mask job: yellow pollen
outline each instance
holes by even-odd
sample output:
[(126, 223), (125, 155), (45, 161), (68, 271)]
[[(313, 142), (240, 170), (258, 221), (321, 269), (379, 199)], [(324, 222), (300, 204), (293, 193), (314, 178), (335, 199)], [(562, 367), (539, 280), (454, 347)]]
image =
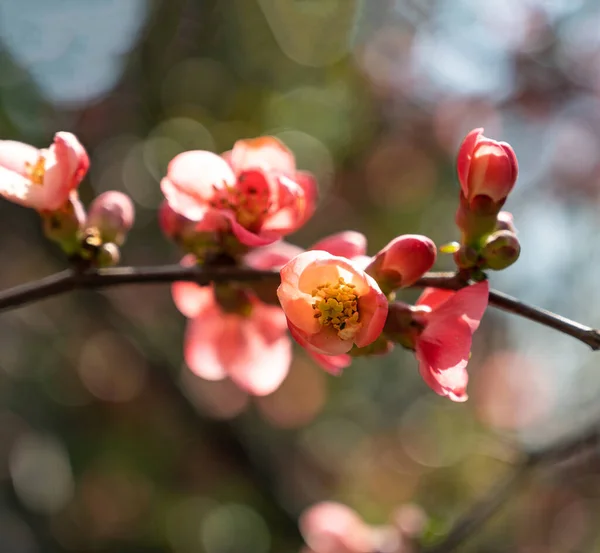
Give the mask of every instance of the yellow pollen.
[(45, 159), (43, 155), (40, 155), (34, 164), (28, 163), (30, 162), (25, 162), (25, 170), (30, 179), (33, 184), (42, 186), (43, 184), (45, 172)]
[(322, 326), (330, 326), (336, 330), (339, 337), (344, 340), (352, 339), (361, 327), (359, 320), (358, 303), (357, 304), (358, 296), (355, 291), (355, 285), (346, 282), (341, 276), (335, 284), (328, 283), (318, 286), (312, 290), (312, 295), (315, 299), (313, 306), (315, 319), (318, 319)]

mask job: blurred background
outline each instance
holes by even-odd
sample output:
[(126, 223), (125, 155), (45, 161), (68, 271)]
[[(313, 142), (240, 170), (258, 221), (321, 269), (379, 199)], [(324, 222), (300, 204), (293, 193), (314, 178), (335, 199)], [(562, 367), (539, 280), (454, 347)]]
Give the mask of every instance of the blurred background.
[[(92, 167), (80, 191), (85, 202), (105, 189), (129, 192), (136, 204), (137, 222), (122, 252), (124, 265), (178, 262), (179, 252), (161, 236), (156, 221), (160, 179), (173, 155), (189, 149), (228, 150), (236, 140), (268, 133), (279, 137), (294, 151), (300, 167), (318, 175), (322, 198), (316, 217), (290, 241), (306, 246), (330, 232), (353, 228), (367, 234), (372, 254), (400, 233), (423, 233), (441, 244), (457, 237), (453, 221), (458, 196), (453, 157), (468, 130), (483, 125), (487, 136), (512, 143), (520, 161), (520, 180), (506, 207), (515, 214), (523, 258), (504, 273), (491, 275), (494, 287), (592, 326), (600, 326), (600, 249), (596, 240), (600, 227), (600, 4), (595, 0), (133, 0), (0, 0), (0, 136), (44, 147), (59, 129), (76, 133), (91, 155)], [(346, 502), (370, 523), (384, 523), (400, 504), (414, 503), (426, 510), (428, 540), (443, 535), (451, 521), (513, 465), (516, 451), (549, 444), (600, 420), (600, 359), (577, 341), (511, 315), (489, 309), (474, 343), (469, 402), (457, 405), (432, 393), (419, 377), (414, 356), (399, 349), (385, 358), (356, 360), (340, 379), (325, 374), (298, 350), (289, 378), (272, 396), (251, 399), (229, 382), (210, 383), (196, 378), (182, 363), (183, 318), (172, 304), (169, 286), (143, 286), (65, 295), (0, 314), (0, 551), (9, 553), (100, 552), (294, 553), (302, 545), (295, 519), (306, 506), (326, 498)], [(543, 473), (516, 493), (501, 515), (470, 541), (467, 550), (541, 552), (599, 551), (600, 463), (591, 459)], [(61, 270), (67, 265), (53, 245), (44, 242), (37, 214), (3, 201), (0, 206), (0, 286), (8, 287)], [(452, 269), (451, 256), (440, 256), (437, 269)], [(415, 300), (417, 292), (408, 291), (402, 299)]]

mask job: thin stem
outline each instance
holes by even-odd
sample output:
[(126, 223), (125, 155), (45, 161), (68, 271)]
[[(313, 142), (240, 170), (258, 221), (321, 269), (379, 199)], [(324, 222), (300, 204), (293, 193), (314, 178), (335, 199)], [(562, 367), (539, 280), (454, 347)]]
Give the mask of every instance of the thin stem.
[[(30, 283), (23, 284), (0, 292), (0, 310), (7, 310), (77, 289), (98, 289), (127, 284), (143, 284), (172, 283), (178, 281), (186, 281), (195, 282), (200, 285), (207, 285), (212, 282), (220, 283), (231, 282), (248, 282), (264, 280), (272, 280), (275, 284), (279, 279), (279, 273), (275, 271), (261, 271), (244, 267), (183, 267), (178, 265), (143, 267), (121, 267), (81, 271), (67, 270)], [(491, 305), (533, 321), (573, 337), (588, 345), (593, 350), (600, 350), (600, 331), (548, 311), (525, 303), (517, 299), (497, 291), (491, 289), (489, 299)], [(412, 286), (421, 288), (430, 287), (457, 290), (470, 284), (453, 273), (429, 273)]]
[(422, 553), (449, 553), (471, 538), (475, 532), (486, 524), (501, 508), (510, 498), (517, 487), (535, 469), (540, 469), (550, 464), (554, 464), (570, 460), (579, 455), (596, 451), (600, 443), (600, 428), (597, 424), (593, 424), (576, 435), (528, 453), (516, 467), (508, 475), (503, 477), (478, 501), (457, 519), (443, 539), (439, 542), (428, 547), (422, 547), (418, 550)]

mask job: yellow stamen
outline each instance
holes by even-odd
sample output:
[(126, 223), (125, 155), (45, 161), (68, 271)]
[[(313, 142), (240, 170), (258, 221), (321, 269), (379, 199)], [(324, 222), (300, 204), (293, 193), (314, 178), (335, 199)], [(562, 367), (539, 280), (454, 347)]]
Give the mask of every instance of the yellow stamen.
[(346, 281), (341, 276), (335, 284), (328, 283), (318, 286), (312, 290), (312, 296), (316, 299), (312, 306), (315, 311), (314, 317), (319, 320), (321, 326), (330, 326), (336, 330), (339, 337), (344, 340), (352, 339), (361, 327), (357, 304), (358, 297), (354, 289), (355, 285), (344, 282)]
[(25, 161), (25, 170), (30, 179), (33, 184), (41, 186), (43, 184), (45, 172), (45, 157), (42, 155), (40, 155), (34, 164)]

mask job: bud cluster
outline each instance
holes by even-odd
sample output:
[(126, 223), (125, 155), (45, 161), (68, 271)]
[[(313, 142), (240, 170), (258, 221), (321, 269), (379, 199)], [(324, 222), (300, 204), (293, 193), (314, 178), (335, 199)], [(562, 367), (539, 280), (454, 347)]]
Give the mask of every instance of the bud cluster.
[(472, 130), (466, 137), (459, 150), (457, 161), (457, 171), (461, 189), (459, 204), (455, 221), (461, 232), (461, 243), (454, 253), (454, 258), (459, 269), (468, 271), (489, 269), (498, 270), (507, 268), (519, 258), (520, 246), (510, 213), (501, 211), (509, 194), (515, 185), (518, 174), (518, 165), (516, 155), (509, 144), (484, 137), (482, 128)]

